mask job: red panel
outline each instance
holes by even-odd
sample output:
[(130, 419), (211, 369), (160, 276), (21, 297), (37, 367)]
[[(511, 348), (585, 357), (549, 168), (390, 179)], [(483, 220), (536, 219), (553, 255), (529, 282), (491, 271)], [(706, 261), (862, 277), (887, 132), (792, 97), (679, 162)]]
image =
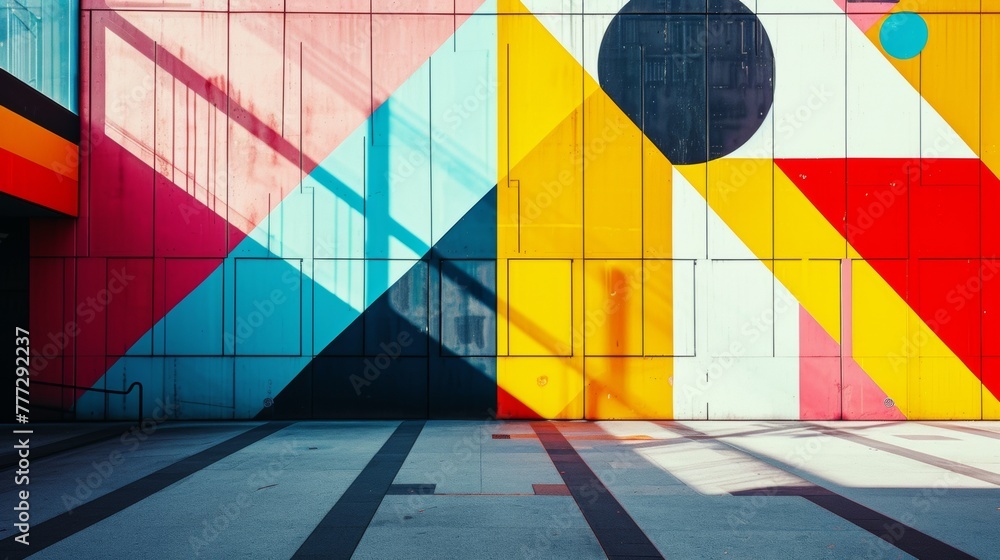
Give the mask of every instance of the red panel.
[[(66, 259), (63, 274), (62, 296), (63, 304), (63, 316), (66, 320), (64, 325), (64, 329), (66, 336), (64, 347), (64, 356), (75, 356), (77, 349), (77, 337), (79, 333), (76, 325), (70, 323), (75, 318), (76, 298), (75, 289), (77, 285), (76, 278), (77, 270), (75, 264), (75, 259)], [(72, 362), (70, 361), (64, 369), (67, 374), (71, 368)]]
[[(152, 327), (154, 318), (153, 311), (153, 259), (108, 259), (107, 285), (103, 295), (98, 295), (98, 302), (106, 302), (108, 314), (108, 356), (123, 356), (142, 335)], [(151, 339), (144, 346), (136, 349), (138, 354), (152, 354)]]
[(981, 276), (983, 283), (981, 296), (982, 314), (982, 350), (984, 356), (1000, 356), (1000, 259), (990, 257), (982, 260)]
[(909, 262), (906, 260), (869, 260), (868, 262), (872, 267), (894, 290), (903, 299), (909, 303), (910, 294), (916, 290), (911, 288), (909, 277), (910, 277)]
[[(166, 259), (162, 258), (153, 258), (152, 311), (153, 321), (150, 325), (150, 329), (160, 317), (161, 319), (166, 313), (166, 292), (168, 288), (166, 285)], [(154, 340), (152, 344), (154, 353), (162, 353), (162, 337), (159, 341)]]
[(165, 286), (165, 303), (167, 309), (171, 309), (199, 285), (223, 263), (223, 259), (171, 259), (166, 262), (166, 267), (169, 271), (169, 276), (162, 276), (170, 281)]
[(91, 254), (95, 256), (147, 256), (153, 253), (153, 226), (152, 222), (153, 206), (152, 186), (153, 178), (152, 170), (145, 164), (138, 161), (119, 146), (109, 140), (96, 148), (92, 159), (91, 218)]
[[(78, 282), (74, 317), (80, 331), (76, 339), (77, 356), (103, 357), (106, 353), (106, 345), (105, 341), (107, 314), (107, 305), (99, 302), (98, 297), (106, 287), (107, 260), (103, 258), (81, 258), (76, 260)], [(98, 378), (86, 379), (88, 385)], [(80, 380), (78, 371), (78, 385)]]
[(52, 358), (63, 356), (69, 338), (65, 326), (63, 291), (65, 259), (56, 258), (31, 258), (30, 263), (30, 274), (31, 288), (29, 298), (29, 307), (30, 311), (29, 324), (32, 358), (35, 371), (42, 373), (42, 379), (48, 381), (61, 381), (61, 365), (58, 373), (48, 372), (48, 363)]
[(0, 148), (0, 191), (56, 211), (73, 216), (78, 212), (78, 182), (39, 164)]
[[(989, 355), (1000, 352), (1000, 322), (991, 311), (1000, 305), (995, 282), (986, 277), (996, 267), (991, 257), (1000, 254), (1000, 228), (990, 212), (1000, 206), (1000, 183), (985, 165), (979, 165), (979, 178), (974, 174), (967, 160), (850, 159), (848, 163), (848, 237), (854, 247), (964, 362), (978, 376), (980, 348)], [(836, 204), (806, 180), (809, 174), (800, 170), (802, 163), (782, 161), (778, 164), (830, 221), (836, 220)], [(949, 183), (948, 187), (915, 185), (915, 178), (927, 183)], [(982, 279), (978, 259), (981, 254), (983, 258)], [(928, 261), (931, 257), (957, 259)], [(886, 257), (912, 260), (877, 260)], [(980, 282), (986, 281), (985, 291)]]
[(847, 222), (848, 240), (855, 249), (867, 259), (880, 259), (907, 258), (909, 254), (909, 242), (908, 189), (905, 183), (895, 183), (895, 186), (863, 185), (849, 184), (848, 189), (848, 201)]
[(923, 158), (920, 162), (920, 181), (922, 185), (948, 186), (959, 185), (978, 185), (981, 161), (977, 159), (957, 159)]
[[(91, 13), (87, 11), (80, 12), (79, 70), (79, 110), (81, 130), (79, 157), (79, 209), (74, 242), (76, 246), (76, 256), (89, 256), (90, 206), (90, 158), (93, 148), (93, 122), (91, 109), (92, 63), (91, 59), (92, 53), (90, 38), (92, 34), (92, 20)], [(34, 255), (35, 247), (33, 240), (32, 250)]]
[(984, 390), (989, 390), (995, 398), (1000, 399), (1000, 358), (987, 358), (983, 357), (983, 374), (982, 378), (984, 385)]
[(511, 395), (498, 385), (497, 389), (498, 411), (496, 417), (499, 419), (529, 419), (534, 420), (543, 418), (539, 414), (515, 397)]
[(981, 173), (982, 203), (980, 208), (982, 228), (982, 254), (984, 258), (1000, 257), (1000, 219), (998, 219), (997, 212), (1000, 207), (1000, 179), (983, 163), (980, 169)]
[[(141, 84), (152, 83), (154, 72), (150, 53), (139, 52), (122, 37), (122, 31), (114, 27), (114, 16), (104, 12), (96, 12), (92, 15), (94, 27), (92, 53), (94, 57), (91, 112), (94, 124), (91, 131), (102, 133), (101, 142), (92, 142), (90, 209), (91, 254), (98, 256), (149, 256), (153, 254), (153, 172), (151, 167), (153, 142), (153, 95), (142, 88)], [(145, 154), (150, 160), (140, 162), (133, 153)]]
[[(107, 359), (102, 355), (100, 356), (79, 356), (76, 358), (75, 385), (80, 386), (93, 387), (96, 383), (104, 374), (107, 371), (106, 366)], [(104, 388), (104, 384), (100, 384), (98, 388)]]
[(842, 159), (787, 159), (774, 161), (778, 166), (803, 193), (840, 234), (845, 235), (846, 191), (846, 182), (847, 162)]
[(982, 284), (980, 278), (980, 265), (978, 260), (922, 260), (913, 262), (911, 269), (915, 266), (917, 275), (918, 298), (910, 303), (928, 325), (977, 376), (980, 370), (979, 358), (980, 352), (980, 317)]
[(56, 357), (48, 358), (32, 357), (30, 370), (33, 384), (31, 386), (30, 401), (31, 405), (42, 405), (32, 411), (31, 420), (61, 420), (58, 414), (41, 408), (41, 406), (65, 409), (72, 405), (74, 396), (73, 391), (35, 383), (39, 381), (50, 383), (71, 384), (70, 376), (66, 374), (66, 370), (72, 362), (72, 358)]
[(0, 147), (0, 192), (6, 192), (9, 187), (12, 183), (12, 159), (14, 154), (5, 150)]
[(919, 186), (911, 189), (910, 229), (911, 255), (916, 258), (978, 258), (980, 254), (980, 225), (978, 208), (980, 203), (980, 192), (978, 180), (970, 185), (962, 186)]
[(852, 184), (865, 185), (892, 186), (899, 183), (906, 185), (912, 173), (915, 182), (919, 167), (919, 159), (883, 158), (874, 159), (868, 158), (848, 158), (847, 163), (848, 182)]
[[(230, 224), (214, 210), (176, 186), (161, 175), (157, 174), (155, 190), (156, 194), (155, 223), (157, 256), (210, 257), (223, 257), (227, 254), (226, 241)], [(232, 233), (242, 241), (243, 233), (237, 230)]]

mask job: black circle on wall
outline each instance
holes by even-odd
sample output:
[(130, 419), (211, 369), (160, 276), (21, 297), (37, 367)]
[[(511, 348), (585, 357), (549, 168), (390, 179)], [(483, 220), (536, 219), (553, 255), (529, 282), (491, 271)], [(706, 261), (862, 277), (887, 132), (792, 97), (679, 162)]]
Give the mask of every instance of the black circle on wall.
[(613, 19), (603, 38), (598, 57), (599, 81), (603, 89), (674, 165), (701, 163), (729, 155), (747, 142), (762, 125), (773, 103), (774, 85), (774, 56), (768, 36), (756, 15), (738, 0), (631, 0)]

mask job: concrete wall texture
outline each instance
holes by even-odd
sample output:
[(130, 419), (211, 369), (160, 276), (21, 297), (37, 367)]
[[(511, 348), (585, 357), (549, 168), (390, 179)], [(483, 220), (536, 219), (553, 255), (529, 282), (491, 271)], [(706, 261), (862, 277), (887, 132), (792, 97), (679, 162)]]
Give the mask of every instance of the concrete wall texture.
[[(34, 370), (39, 379), (112, 390), (143, 383), (147, 410), (169, 401), (180, 418), (476, 417), (589, 419), (999, 419), (1000, 415), (1000, 226), (992, 215), (1000, 200), (1000, 71), (1000, 0), (677, 0), (476, 0), (198, 1), (175, 11), (175, 2), (81, 1), (81, 188), (78, 220), (33, 221), (31, 235), (31, 327)], [(74, 409), (76, 419), (135, 416), (138, 397), (37, 387), (32, 400)]]

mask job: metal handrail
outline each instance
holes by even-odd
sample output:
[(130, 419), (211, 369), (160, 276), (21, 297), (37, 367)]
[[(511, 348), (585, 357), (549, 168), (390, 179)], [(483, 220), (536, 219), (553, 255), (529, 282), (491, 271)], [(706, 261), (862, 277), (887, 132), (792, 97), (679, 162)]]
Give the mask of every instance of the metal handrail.
[(110, 394), (128, 395), (137, 385), (139, 389), (139, 396), (137, 424), (141, 424), (143, 420), (143, 385), (138, 381), (131, 383), (125, 391), (109, 389), (104, 389), (63, 384), (32, 380), (29, 383), (50, 386), (87, 391), (95, 391)]

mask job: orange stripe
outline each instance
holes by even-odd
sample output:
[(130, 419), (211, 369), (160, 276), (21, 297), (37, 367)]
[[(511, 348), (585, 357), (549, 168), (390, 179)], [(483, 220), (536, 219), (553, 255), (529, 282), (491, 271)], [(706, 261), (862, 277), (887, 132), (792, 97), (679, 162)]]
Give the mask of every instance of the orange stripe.
[(78, 160), (79, 146), (57, 135), (0, 105), (0, 148), (44, 167), (74, 181), (78, 181)]
[(77, 181), (57, 173), (50, 169), (3, 149), (0, 149), (0, 191), (59, 212), (73, 216), (78, 215), (79, 187)]

